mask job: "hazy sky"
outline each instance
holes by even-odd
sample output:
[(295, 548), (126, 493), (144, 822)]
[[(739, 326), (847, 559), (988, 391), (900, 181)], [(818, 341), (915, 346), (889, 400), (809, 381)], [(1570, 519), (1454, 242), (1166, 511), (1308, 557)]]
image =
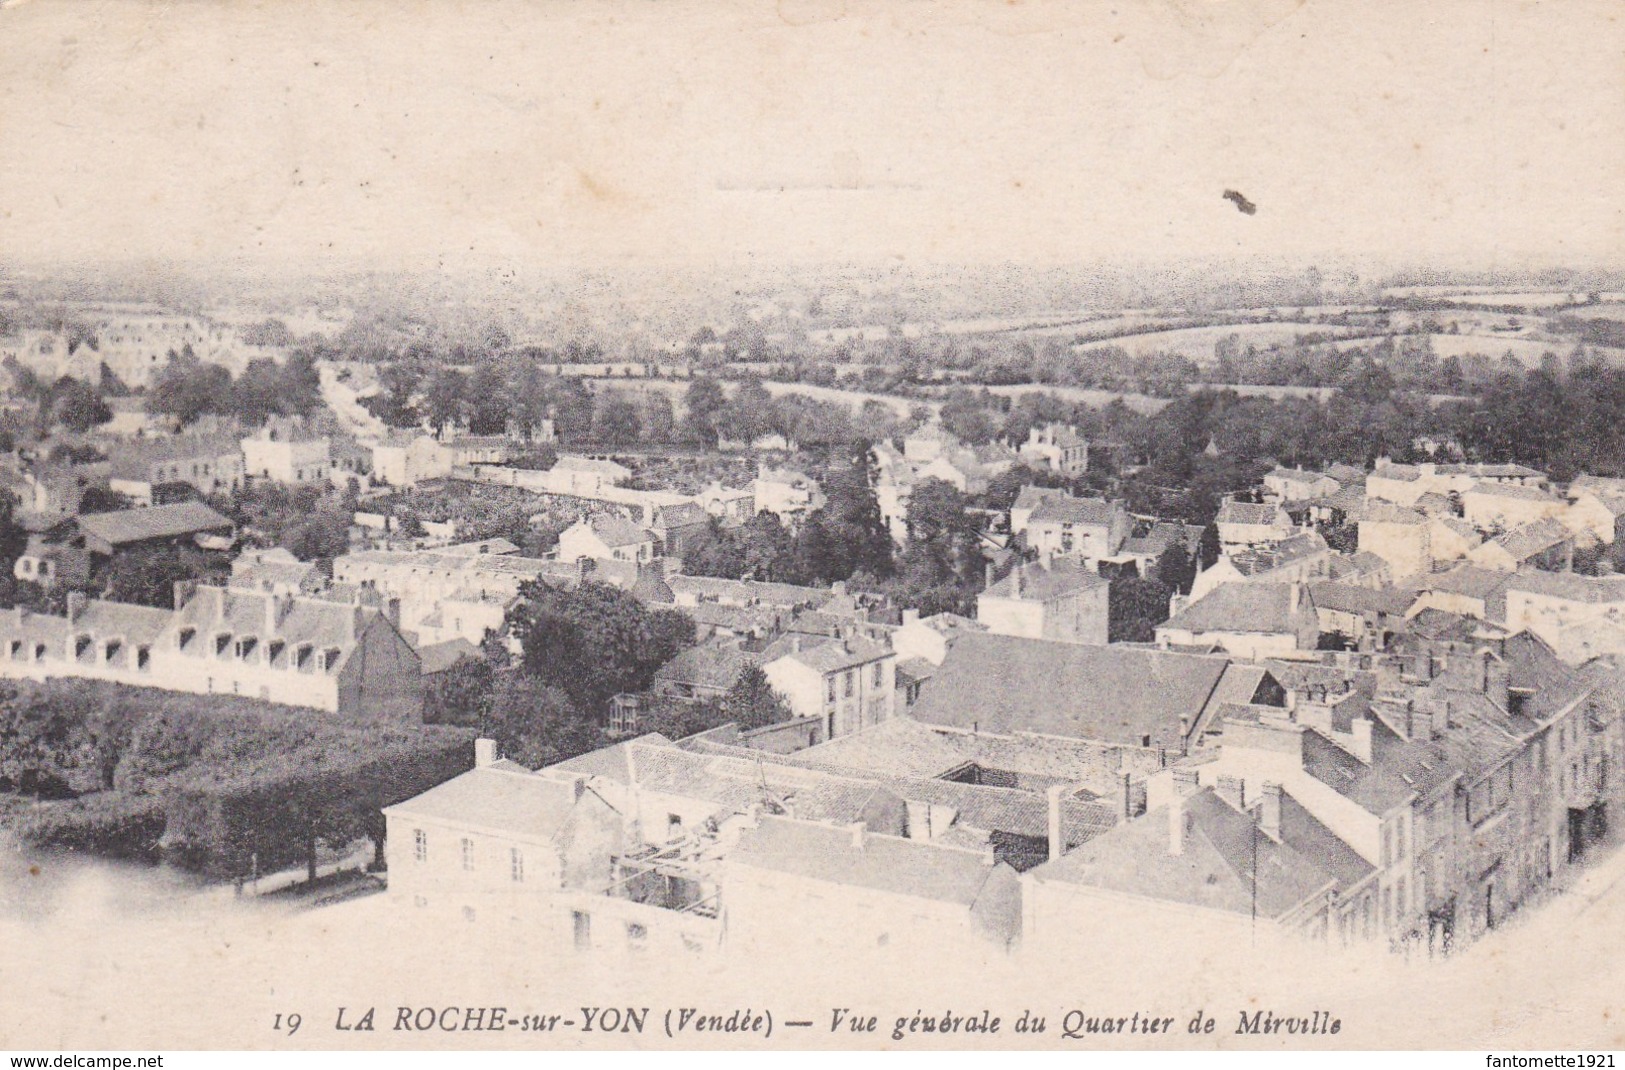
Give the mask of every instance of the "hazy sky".
[[(575, 265), (643, 258), (704, 263), (719, 260), (1079, 261), (1263, 254), (1294, 259), (1346, 255), (1488, 267), (1612, 260), (1625, 229), (1625, 6), (1616, 2), (1119, 0), (1114, 4), (859, 2), (797, 0), (757, 3), (169, 3), (34, 0), (0, 9), (0, 259), (265, 257), (318, 267), (323, 257), (411, 266), (446, 258)], [(1248, 217), (1220, 197), (1233, 187), (1259, 205)]]

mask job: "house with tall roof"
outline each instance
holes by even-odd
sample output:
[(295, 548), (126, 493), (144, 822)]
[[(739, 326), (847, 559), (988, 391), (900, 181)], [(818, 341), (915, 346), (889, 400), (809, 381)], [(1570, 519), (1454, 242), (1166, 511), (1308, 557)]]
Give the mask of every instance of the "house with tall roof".
[(1360, 552), (1374, 554), (1387, 562), (1395, 580), (1429, 572), (1433, 566), (1432, 527), (1430, 519), (1415, 509), (1373, 500), (1361, 514), (1357, 524), (1358, 548)]
[(1548, 518), (1522, 525), (1478, 546), (1468, 554), (1468, 560), (1482, 567), (1510, 572), (1528, 568), (1558, 572), (1567, 571), (1572, 567), (1576, 539), (1572, 530), (1556, 518)]
[(331, 441), (327, 436), (316, 433), (301, 421), (273, 419), (257, 432), (240, 440), (246, 478), (263, 479), (291, 485), (324, 484), (331, 480), (333, 472)]
[(1475, 484), (1460, 494), (1464, 518), (1476, 527), (1485, 531), (1511, 529), (1563, 516), (1568, 510), (1568, 503), (1563, 499), (1541, 488), (1513, 483), (1484, 482)]
[(1061, 497), (1041, 501), (1029, 516), (1025, 528), (1027, 545), (1043, 560), (1065, 557), (1091, 564), (1117, 555), (1133, 530), (1133, 522), (1122, 500)]
[(1315, 650), (1319, 635), (1319, 619), (1309, 587), (1302, 582), (1280, 583), (1226, 583), (1197, 600), (1180, 606), (1176, 595), (1176, 610), (1169, 619), (1155, 628), (1156, 644), (1162, 648), (1216, 648), (1240, 658), (1253, 660)]
[(1074, 429), (1063, 424), (1050, 423), (1043, 426), (1030, 428), (1026, 442), (1021, 445), (1018, 451), (1022, 459), (1032, 464), (1042, 464), (1059, 473), (1070, 476), (1079, 476), (1088, 469), (1089, 443)]
[(1010, 515), (1010, 530), (1013, 535), (1019, 535), (1027, 530), (1032, 513), (1044, 502), (1054, 499), (1065, 499), (1071, 496), (1065, 489), (1030, 486), (1020, 488), (1011, 508)]
[(1593, 476), (1588, 474), (1580, 474), (1570, 483), (1566, 492), (1568, 508), (1561, 518), (1578, 536), (1585, 537), (1611, 546), (1619, 537), (1625, 517), (1625, 479)]
[(1047, 564), (1019, 562), (1008, 575), (987, 587), (977, 598), (977, 621), (991, 633), (1078, 643), (1104, 644), (1109, 641), (1110, 581), (1072, 560), (1060, 557)]
[(1302, 501), (1329, 496), (1338, 492), (1342, 486), (1341, 482), (1326, 472), (1306, 471), (1300, 467), (1292, 468), (1277, 466), (1264, 476), (1262, 482), (1266, 496), (1273, 502)]
[(781, 694), (795, 716), (815, 718), (823, 725), (825, 740), (886, 721), (894, 715), (896, 704), (896, 656), (889, 644), (849, 631), (838, 637), (808, 635), (791, 631), (768, 645), (762, 653), (761, 667), (773, 689)]
[(124, 445), (112, 457), (109, 484), (110, 489), (129, 498), (138, 506), (163, 504), (154, 498), (155, 490), (162, 496), (162, 487), (178, 485), (188, 486), (201, 495), (229, 493), (241, 488), (245, 473), (245, 463), (240, 443), (233, 435), (183, 435)]
[(1246, 582), (1280, 583), (1309, 582), (1329, 576), (1333, 554), (1325, 540), (1317, 531), (1309, 530), (1292, 536), (1270, 546), (1236, 548), (1219, 556), (1210, 567), (1197, 574), (1189, 592), (1191, 601), (1198, 601), (1213, 590), (1227, 583)]
[(1244, 502), (1228, 498), (1220, 504), (1215, 521), (1221, 545), (1225, 547), (1254, 546), (1266, 545), (1283, 539), (1292, 534), (1294, 528), (1290, 517), (1279, 505)]
[(581, 558), (638, 563), (653, 559), (657, 542), (655, 533), (617, 513), (600, 513), (585, 517), (559, 534), (557, 556), (562, 561), (574, 561)]
[(372, 473), (376, 480), (394, 487), (410, 487), (427, 480), (443, 478), (451, 475), (455, 459), (454, 450), (447, 444), (424, 432), (416, 430), (390, 429), (383, 437), (370, 443)]
[(1568, 572), (1525, 570), (1511, 576), (1504, 587), (1505, 625), (1511, 631), (1525, 630), (1548, 643), (1562, 660), (1576, 665), (1600, 656), (1625, 654), (1625, 576), (1586, 576)]

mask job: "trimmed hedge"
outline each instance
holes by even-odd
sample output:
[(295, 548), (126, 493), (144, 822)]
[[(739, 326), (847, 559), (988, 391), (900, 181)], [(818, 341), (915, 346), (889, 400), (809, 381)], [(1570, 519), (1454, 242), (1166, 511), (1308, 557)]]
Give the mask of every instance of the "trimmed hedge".
[(30, 847), (81, 851), (108, 857), (144, 861), (157, 861), (160, 841), (166, 829), (166, 816), (161, 800), (151, 796), (137, 796), (115, 791), (86, 795), (71, 801), (44, 804), (14, 813), (11, 824), (20, 840)]

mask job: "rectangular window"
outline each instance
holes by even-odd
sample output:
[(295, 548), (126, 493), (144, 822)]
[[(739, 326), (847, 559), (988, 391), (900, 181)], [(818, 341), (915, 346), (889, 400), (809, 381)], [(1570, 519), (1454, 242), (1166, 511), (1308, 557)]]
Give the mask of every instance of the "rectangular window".
[(832, 674), (826, 681), (827, 701), (833, 703), (836, 699), (836, 683), (835, 678)]
[(427, 835), (424, 829), (414, 829), (414, 858), (416, 862), (422, 863), (427, 861)]
[(856, 672), (850, 670), (844, 674), (843, 697), (850, 698), (854, 693)]
[(884, 662), (878, 662), (874, 665), (873, 682), (873, 687), (878, 688), (883, 687), (884, 671)]
[(464, 837), (461, 841), (461, 854), (462, 868), (466, 871), (472, 871), (474, 868), (474, 840)]
[(522, 852), (517, 848), (511, 848), (510, 853), (510, 860), (511, 880), (516, 883), (524, 883), (524, 860)]

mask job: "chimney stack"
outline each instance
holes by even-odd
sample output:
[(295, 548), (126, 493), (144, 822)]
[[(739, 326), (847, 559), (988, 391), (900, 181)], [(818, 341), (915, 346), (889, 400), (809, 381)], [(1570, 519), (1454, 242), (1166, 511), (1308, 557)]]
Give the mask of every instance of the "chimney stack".
[(1357, 759), (1368, 765), (1372, 763), (1372, 725), (1369, 717), (1358, 717), (1351, 723), (1352, 740), (1350, 749)]
[(1267, 781), (1262, 784), (1259, 825), (1260, 831), (1278, 843), (1281, 837), (1281, 821), (1282, 787), (1279, 783)]
[(1062, 823), (1061, 806), (1062, 797), (1066, 790), (1065, 785), (1057, 784), (1047, 788), (1048, 816), (1048, 858), (1052, 861), (1061, 857), (1065, 849)]
[(866, 843), (866, 824), (862, 821), (851, 822), (848, 828), (851, 838), (851, 846), (858, 850), (864, 850)]
[(499, 758), (499, 749), (496, 741), (488, 738), (478, 738), (475, 742), (475, 768), (482, 768), (492, 766)]
[(1169, 855), (1178, 857), (1184, 854), (1184, 840), (1187, 822), (1186, 801), (1185, 797), (1177, 788), (1168, 803), (1169, 827)]

